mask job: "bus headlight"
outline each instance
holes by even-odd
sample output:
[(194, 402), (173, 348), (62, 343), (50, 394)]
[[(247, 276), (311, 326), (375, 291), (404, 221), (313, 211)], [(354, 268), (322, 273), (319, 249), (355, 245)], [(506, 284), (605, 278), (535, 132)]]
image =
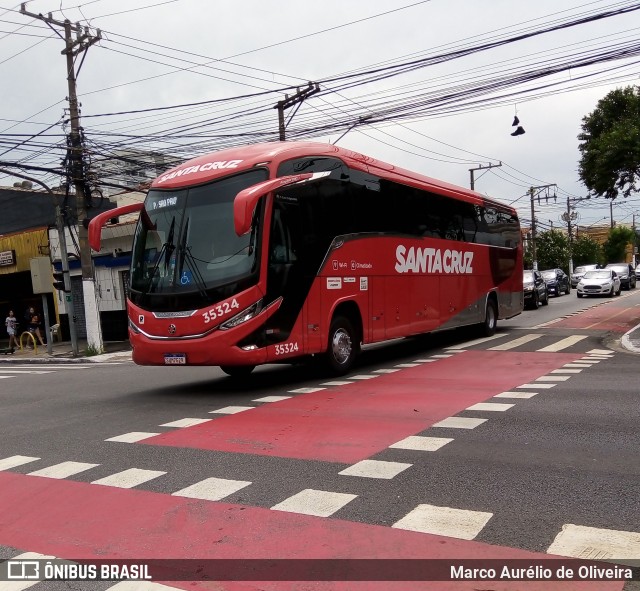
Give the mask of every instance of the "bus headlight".
[(258, 301), (246, 309), (220, 325), (219, 330), (227, 330), (235, 327), (251, 319), (261, 312), (262, 308), (262, 300)]

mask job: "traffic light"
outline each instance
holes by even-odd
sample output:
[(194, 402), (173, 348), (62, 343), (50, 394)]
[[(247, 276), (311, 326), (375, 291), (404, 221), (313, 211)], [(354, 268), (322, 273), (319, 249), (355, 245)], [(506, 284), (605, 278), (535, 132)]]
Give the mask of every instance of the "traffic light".
[(53, 280), (54, 278), (53, 285), (54, 289), (61, 291), (68, 291), (65, 289), (64, 276), (64, 271), (53, 271)]

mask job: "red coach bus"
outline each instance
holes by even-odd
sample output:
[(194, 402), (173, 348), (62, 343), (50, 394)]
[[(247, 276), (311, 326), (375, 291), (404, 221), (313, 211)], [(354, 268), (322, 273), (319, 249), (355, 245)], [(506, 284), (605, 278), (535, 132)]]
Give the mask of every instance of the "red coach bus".
[(518, 315), (523, 309), (521, 233), (517, 215), (513, 209), (474, 192), (417, 174), (333, 145), (302, 142), (276, 142), (233, 148), (193, 159), (161, 175), (152, 184), (144, 203), (108, 211), (91, 221), (88, 240), (95, 251), (100, 249), (100, 229), (112, 217), (140, 209), (133, 245), (128, 306), (129, 330), (134, 362), (143, 365), (217, 365), (230, 375), (248, 374), (256, 365), (321, 354), (336, 375), (348, 372), (363, 344), (469, 325), (478, 325), (487, 336), (495, 332), (497, 320)]

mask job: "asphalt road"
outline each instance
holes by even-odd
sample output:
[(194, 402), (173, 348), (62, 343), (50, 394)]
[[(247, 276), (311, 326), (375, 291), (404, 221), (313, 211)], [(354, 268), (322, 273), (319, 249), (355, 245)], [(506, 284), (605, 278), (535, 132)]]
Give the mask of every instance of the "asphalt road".
[[(613, 299), (576, 299), (575, 294), (551, 299), (550, 305), (501, 323), (496, 339), (482, 340), (462, 331), (367, 348), (354, 372), (342, 380), (328, 378), (312, 365), (259, 367), (248, 380), (237, 382), (216, 368), (147, 368), (128, 363), (0, 367), (0, 428), (0, 558), (31, 551), (70, 559), (93, 556), (148, 557), (419, 557), (513, 558), (552, 554), (623, 560), (640, 557), (640, 439), (638, 435), (638, 357), (619, 348), (620, 334), (640, 321), (640, 289)], [(292, 588), (244, 583), (237, 589)], [(84, 583), (82, 589), (108, 589), (109, 583)], [(209, 489), (197, 492), (188, 488), (205, 480)], [(604, 530), (618, 532), (607, 547)], [(479, 423), (461, 428), (451, 418)], [(40, 583), (32, 589), (58, 588), (55, 583)], [(310, 588), (344, 588), (326, 582)], [(171, 586), (193, 588), (192, 583), (177, 582)], [(593, 589), (609, 588), (603, 583), (593, 583)]]

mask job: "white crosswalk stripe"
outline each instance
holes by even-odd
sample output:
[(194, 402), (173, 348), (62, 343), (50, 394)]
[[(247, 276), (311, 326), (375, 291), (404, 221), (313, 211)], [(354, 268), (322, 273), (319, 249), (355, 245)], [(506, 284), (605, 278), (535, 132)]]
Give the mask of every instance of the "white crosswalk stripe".
[(551, 345), (538, 349), (538, 352), (556, 352), (570, 347), (587, 338), (587, 335), (573, 335), (562, 339)]
[(80, 371), (92, 368), (97, 367), (97, 364), (26, 364), (22, 365), (18, 364), (0, 364), (0, 379), (20, 378), (21, 377), (45, 375), (63, 371)]
[(529, 334), (515, 339), (506, 343), (489, 348), (488, 350), (495, 351), (503, 351), (515, 348), (528, 343), (543, 336), (544, 336), (543, 332), (536, 334)]

